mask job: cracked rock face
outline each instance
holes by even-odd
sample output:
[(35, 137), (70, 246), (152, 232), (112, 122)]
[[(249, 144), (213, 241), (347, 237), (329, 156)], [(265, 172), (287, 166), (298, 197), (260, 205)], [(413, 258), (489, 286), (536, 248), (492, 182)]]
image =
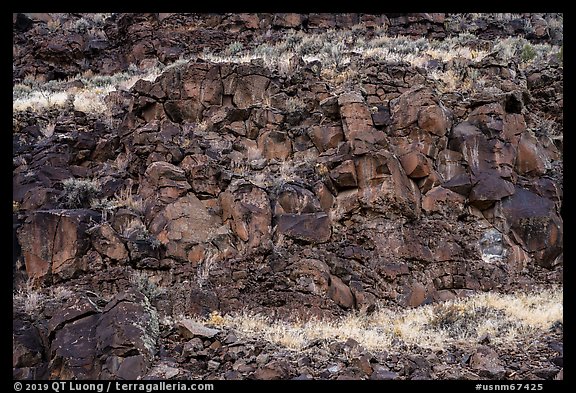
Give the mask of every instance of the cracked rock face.
[(64, 310), (54, 315), (49, 322), (50, 354), (51, 361), (48, 367), (49, 377), (55, 379), (122, 379), (133, 380), (142, 378), (149, 369), (156, 350), (156, 342), (159, 332), (158, 315), (145, 296), (138, 292), (129, 291), (120, 294), (114, 298), (101, 309), (88, 297), (74, 299), (65, 306)]
[[(356, 55), (332, 78), (326, 64), (295, 55), (275, 70), (260, 59), (241, 63), (208, 61), (193, 54), (229, 47), (230, 43), (274, 42), (289, 32), (317, 32), (363, 24), (373, 36), (375, 27), (394, 35), (443, 39), (461, 33), (448, 14), (406, 14), (117, 14), (102, 21), (96, 37), (83, 30), (64, 35), (78, 23), (78, 13), (60, 17), (60, 30), (53, 14), (13, 14), (15, 84), (29, 75), (45, 81), (66, 79), (89, 69), (101, 76), (157, 64), (169, 65), (179, 58), (191, 58), (164, 68), (158, 77), (138, 80), (129, 88), (111, 92), (106, 99), (106, 115), (64, 107), (40, 114), (17, 110), (13, 116), (13, 287), (48, 292), (58, 284), (74, 290), (66, 302), (33, 312), (13, 311), (13, 366), (15, 378), (90, 379), (192, 378), (202, 375), (227, 379), (426, 379), (438, 375), (457, 378), (501, 378), (511, 373), (501, 353), (486, 345), (457, 356), (470, 358), (465, 371), (435, 363), (432, 355), (386, 354), (347, 349), (346, 362), (318, 351), (316, 359), (294, 358), (275, 347), (238, 338), (234, 332), (185, 323), (161, 332), (161, 324), (176, 316), (208, 318), (245, 309), (280, 319), (334, 318), (358, 311), (372, 313), (380, 303), (408, 309), (484, 291), (509, 291), (563, 283), (563, 153), (562, 149), (563, 73), (558, 61), (544, 64), (507, 62), (496, 51), (473, 61), (429, 61), (421, 66)], [(545, 19), (534, 13), (507, 24), (463, 14), (460, 23), (473, 25), (476, 36), (488, 40), (521, 34), (533, 43), (562, 42)], [(77, 206), (64, 206), (67, 179), (97, 183), (96, 196), (82, 195)], [(475, 82), (474, 94), (448, 90), (432, 71)], [(562, 365), (520, 375), (553, 377)], [(81, 89), (79, 78), (68, 83)], [(528, 17), (534, 31), (524, 29)]]
[(72, 278), (79, 273), (86, 270), (86, 263), (83, 259), (84, 254), (88, 248), (90, 243), (86, 232), (92, 220), (98, 220), (99, 216), (96, 212), (88, 210), (49, 210), (36, 212), (20, 229), (19, 236), (28, 276), (33, 280), (39, 282), (49, 282)]

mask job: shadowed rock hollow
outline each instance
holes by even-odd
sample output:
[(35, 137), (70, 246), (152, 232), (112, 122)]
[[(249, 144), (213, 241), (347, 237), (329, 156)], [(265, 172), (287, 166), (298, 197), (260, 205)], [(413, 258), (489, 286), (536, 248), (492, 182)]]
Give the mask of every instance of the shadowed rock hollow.
[[(351, 58), (349, 66), (359, 77), (342, 84), (324, 77), (316, 64), (294, 56), (288, 69), (277, 70), (256, 59), (245, 63), (213, 62), (195, 58), (166, 69), (154, 80), (139, 80), (128, 90), (109, 93), (109, 120), (69, 108), (43, 115), (14, 111), (13, 200), (20, 206), (15, 214), (14, 286), (30, 285), (37, 289), (64, 286), (76, 294), (59, 308), (47, 306), (35, 320), (15, 309), (15, 378), (140, 378), (157, 374), (167, 351), (161, 344), (158, 320), (179, 315), (206, 316), (215, 311), (224, 315), (245, 309), (283, 319), (340, 316), (355, 310), (371, 313), (379, 303), (409, 308), (456, 298), (480, 291), (509, 292), (562, 282), (563, 221), (562, 214), (562, 144), (533, 120), (545, 112), (561, 125), (562, 109), (562, 67), (554, 64), (523, 69), (490, 56), (466, 68), (487, 76), (497, 88), (472, 95), (442, 91), (424, 68), (404, 62), (387, 62), (368, 57)], [(443, 38), (451, 34), (444, 23), (445, 14), (371, 16), (350, 14), (346, 23), (322, 14), (281, 14), (255, 17), (251, 14), (199, 16), (114, 15), (102, 25), (107, 38), (87, 40), (88, 35), (59, 35), (61, 41), (40, 45), (34, 57), (23, 54), (15, 59), (15, 78), (26, 73), (73, 75), (85, 58), (92, 69), (110, 72), (123, 65), (153, 59), (167, 63), (193, 48), (195, 42), (229, 43), (237, 28), (241, 39), (269, 31), (272, 36), (291, 28), (323, 29), (370, 21), (406, 35)], [(88, 179), (97, 183), (94, 199), (83, 199), (75, 208), (63, 208), (62, 201), (71, 190), (62, 185), (67, 178)], [(15, 48), (26, 49), (33, 31), (43, 28), (41, 20), (19, 14), (14, 19)], [(259, 379), (295, 377), (289, 366), (274, 364), (234, 373)], [(494, 379), (503, 378), (504, 367), (481, 368), (495, 353), (480, 348), (469, 364)], [(46, 137), (35, 131), (42, 116), (55, 116), (54, 134)], [(200, 334), (190, 333), (184, 351), (204, 350)], [(118, 52), (122, 61), (113, 66), (108, 55)], [(535, 30), (534, 42), (550, 40)], [(209, 372), (227, 368), (207, 362)], [(182, 21), (194, 21), (183, 33)], [(72, 352), (68, 345), (83, 337)], [(189, 38), (185, 41), (167, 40), (172, 36)]]

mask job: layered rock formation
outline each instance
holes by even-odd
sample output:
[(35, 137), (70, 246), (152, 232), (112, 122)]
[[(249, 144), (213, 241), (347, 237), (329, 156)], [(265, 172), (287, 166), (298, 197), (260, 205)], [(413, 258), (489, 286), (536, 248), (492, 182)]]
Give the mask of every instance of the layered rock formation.
[[(68, 283), (84, 293), (98, 293), (98, 300), (79, 294), (38, 323), (15, 317), (15, 376), (22, 378), (139, 378), (159, 372), (162, 364), (154, 360), (158, 338), (158, 318), (181, 314), (206, 316), (214, 310), (224, 314), (246, 308), (282, 318), (334, 317), (353, 310), (371, 312), (379, 301), (409, 307), (451, 299), (476, 291), (508, 291), (562, 281), (563, 222), (562, 211), (562, 145), (535, 124), (530, 114), (546, 111), (561, 123), (562, 68), (520, 70), (487, 57), (477, 72), (491, 74), (501, 93), (471, 97), (440, 93), (423, 68), (368, 59), (353, 60), (351, 67), (358, 71), (362, 83), (338, 87), (313, 71), (313, 65), (299, 59), (287, 74), (268, 68), (259, 59), (244, 64), (207, 62), (196, 58), (166, 70), (154, 81), (139, 80), (130, 90), (109, 93), (113, 122), (106, 122), (94, 115), (71, 110), (52, 114), (56, 120), (53, 136), (45, 137), (34, 131), (39, 121), (32, 113), (14, 113), (13, 198), (21, 208), (13, 217), (16, 236), (15, 285), (28, 280), (37, 288)], [(15, 79), (33, 71), (51, 79), (76, 74), (85, 58), (100, 72), (115, 72), (130, 63), (154, 59), (167, 63), (194, 49), (197, 42), (224, 43), (238, 32), (254, 34), (260, 29), (325, 28), (363, 23), (389, 26), (390, 31), (444, 38), (444, 15), (399, 16), (297, 14), (184, 16), (180, 15), (115, 15), (102, 26), (107, 38), (86, 41), (84, 36), (60, 36), (60, 40), (28, 52), (30, 32), (44, 27), (36, 18), (17, 14), (14, 21), (16, 47), (23, 51), (15, 60)], [(98, 180), (97, 198), (103, 201), (128, 194), (122, 202), (106, 208), (87, 201), (73, 209), (61, 207), (66, 191), (62, 181), (69, 178)], [(292, 366), (263, 362), (253, 377), (293, 378)], [(137, 273), (162, 290), (155, 296), (144, 296), (131, 279)], [(366, 366), (359, 349), (358, 369), (370, 368), (368, 375), (394, 379), (397, 372)], [(472, 368), (481, 369), (491, 351), (478, 350), (471, 361)], [(489, 378), (502, 378), (500, 370), (491, 365)], [(188, 352), (205, 350), (202, 341)], [(196, 20), (183, 31), (175, 28)], [(294, 109), (289, 100), (303, 103)]]
[(368, 29), (386, 29), (390, 36), (400, 35), (441, 39), (469, 31), (482, 40), (521, 35), (535, 43), (550, 42), (558, 45), (562, 43), (562, 27), (553, 26), (554, 14), (518, 14), (509, 21), (497, 14), (489, 15), (429, 13), (399, 14), (370, 14), (350, 13), (342, 14), (320, 13), (301, 14), (291, 13), (275, 13), (179, 14), (174, 13), (126, 14), (112, 14), (110, 18), (100, 15), (90, 18), (80, 14), (13, 13), (14, 49), (14, 78), (20, 80), (29, 75), (39, 75), (47, 80), (66, 79), (89, 69), (95, 73), (110, 74), (127, 69), (130, 64), (153, 63), (157, 61), (168, 64), (182, 57), (200, 53), (204, 48), (221, 49), (237, 39), (249, 46), (263, 41), (260, 32), (267, 31), (265, 41), (275, 41), (288, 31), (316, 32), (331, 29), (346, 29), (361, 24)]

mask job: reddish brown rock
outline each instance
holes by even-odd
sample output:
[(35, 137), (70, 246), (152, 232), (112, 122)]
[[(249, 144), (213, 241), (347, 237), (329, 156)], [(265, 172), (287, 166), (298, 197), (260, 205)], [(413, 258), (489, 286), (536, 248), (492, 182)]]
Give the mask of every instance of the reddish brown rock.
[(238, 77), (236, 84), (236, 88), (233, 97), (233, 101), (236, 106), (241, 109), (244, 109), (256, 104), (264, 105), (267, 95), (271, 94), (267, 90), (270, 84), (270, 79), (262, 75), (244, 75), (246, 76)]
[(100, 219), (100, 215), (90, 210), (78, 209), (80, 210), (51, 210), (34, 212), (21, 227), (18, 232), (18, 239), (22, 249), (28, 277), (36, 284), (52, 281), (52, 277), (61, 280), (69, 279), (89, 268), (85, 265), (82, 257), (90, 245), (90, 241), (86, 233), (91, 223)]
[(438, 100), (430, 89), (418, 84), (404, 92), (397, 98), (390, 101), (390, 111), (392, 119), (392, 126), (395, 131), (401, 130), (411, 126), (416, 126), (437, 136), (442, 136), (447, 132), (451, 125), (447, 110), (438, 104)]
[(463, 160), (463, 157), (461, 153), (451, 150), (446, 149), (441, 151), (438, 155), (437, 159), (438, 167), (438, 172), (442, 177), (444, 181), (448, 181), (455, 177), (455, 176), (460, 175), (466, 172), (466, 170), (462, 164)]
[(504, 131), (504, 119), (505, 113), (501, 103), (492, 103), (480, 106), (474, 109), (468, 117), (467, 121), (471, 124), (477, 127), (488, 135), (491, 136), (498, 136)]
[(292, 28), (300, 27), (303, 19), (304, 15), (296, 13), (275, 13), (272, 22), (273, 26)]
[(179, 332), (183, 337), (187, 339), (191, 339), (195, 337), (206, 338), (210, 339), (216, 336), (220, 331), (217, 329), (210, 328), (192, 320), (188, 319), (182, 319), (177, 322), (176, 326)]
[(427, 238), (423, 238), (418, 227), (403, 227), (401, 230), (400, 239), (396, 238), (389, 239), (384, 241), (384, 245), (389, 247), (394, 245), (399, 255), (409, 258), (418, 260), (422, 263), (425, 262), (430, 263), (435, 261), (431, 248), (433, 248), (438, 235), (436, 233), (429, 235), (436, 240), (431, 241)]
[(501, 362), (496, 351), (489, 347), (485, 346), (480, 346), (470, 358), (470, 367), (477, 372), (480, 377), (499, 380), (504, 378), (506, 371)]
[(373, 373), (373, 369), (370, 362), (370, 357), (367, 355), (361, 355), (361, 356), (354, 358), (351, 362), (352, 366), (357, 368), (364, 374), (368, 376), (369, 376)]
[(416, 179), (425, 177), (429, 175), (431, 170), (431, 166), (428, 159), (425, 155), (417, 151), (413, 151), (400, 157), (400, 161), (408, 177)]
[(474, 184), (471, 177), (468, 173), (463, 173), (453, 177), (448, 181), (442, 184), (442, 187), (448, 189), (466, 197), (468, 196)]
[(345, 139), (350, 142), (354, 154), (359, 155), (364, 154), (370, 151), (376, 150), (378, 145), (385, 146), (386, 142), (385, 134), (381, 131), (376, 130), (373, 125), (371, 113), (361, 94), (356, 92), (350, 92), (342, 94), (338, 97), (338, 101)]
[(532, 135), (528, 133), (523, 133), (518, 144), (518, 151), (515, 166), (515, 168), (519, 174), (523, 175), (528, 174), (534, 176), (539, 176), (545, 173), (550, 166), (546, 156), (542, 148), (539, 144), (537, 139)]
[[(157, 314), (148, 301), (141, 293), (129, 290), (115, 296), (101, 311), (93, 307), (84, 307), (85, 311), (77, 312), (69, 309), (77, 302), (73, 299), (54, 315), (53, 319), (60, 322), (52, 323), (49, 371), (51, 378), (74, 379), (96, 379), (100, 377), (115, 379), (138, 379), (144, 376), (151, 364), (159, 332)], [(86, 300), (85, 304), (93, 304)]]
[[(442, 262), (459, 260), (462, 256), (463, 249), (456, 241), (441, 239), (434, 246), (430, 247), (433, 255), (433, 259), (436, 261)], [(471, 285), (466, 284), (465, 288), (474, 289), (479, 289), (479, 287), (476, 288)]]
[(382, 154), (372, 154), (368, 155), (362, 156), (355, 160), (358, 186), (361, 190), (373, 186), (379, 186), (391, 173), (387, 165), (387, 156)]
[(186, 179), (186, 175), (183, 169), (179, 168), (172, 164), (162, 161), (158, 161), (150, 164), (146, 170), (144, 179), (140, 185), (139, 193), (144, 200), (148, 199), (166, 204), (174, 201), (185, 194), (191, 187)]
[(418, 117), (418, 126), (422, 129), (438, 136), (444, 136), (451, 127), (451, 123), (448, 112), (443, 106), (435, 105), (430, 105), (420, 110)]
[(481, 210), (486, 209), (503, 198), (514, 194), (515, 190), (513, 184), (501, 178), (500, 176), (486, 172), (484, 172), (473, 178), (474, 184), (469, 195), (469, 203)]
[(524, 189), (516, 187), (515, 194), (501, 202), (502, 214), (509, 224), (512, 236), (527, 251), (533, 253), (537, 263), (546, 267), (552, 267), (558, 255), (562, 252), (563, 232), (563, 223), (561, 218), (556, 214), (553, 202)]
[(531, 259), (529, 254), (519, 245), (513, 244), (509, 249), (507, 254), (506, 263), (513, 269), (517, 271), (521, 271), (526, 268), (528, 264)]
[(419, 188), (421, 193), (423, 194), (427, 192), (431, 189), (442, 184), (443, 181), (441, 176), (435, 170), (431, 170), (430, 174), (423, 178), (417, 179), (417, 184)]
[[(509, 149), (505, 146), (497, 146), (501, 143), (495, 139), (489, 141), (478, 129), (475, 134), (463, 136), (458, 150), (462, 153), (463, 157), (469, 168), (470, 172), (478, 174), (484, 171), (498, 171), (502, 170), (503, 174), (508, 174), (505, 168), (501, 168), (499, 164), (501, 162), (506, 166), (510, 167), (514, 157), (514, 149)], [(451, 143), (455, 141), (454, 138)]]
[(509, 113), (504, 116), (503, 129), (503, 133), (507, 140), (511, 142), (517, 142), (517, 137), (525, 132), (527, 127), (525, 119), (523, 115), (519, 113)]
[(355, 168), (354, 161), (350, 160), (346, 160), (341, 164), (330, 171), (330, 177), (335, 185), (338, 189), (355, 188), (357, 185), (356, 171)]
[(314, 29), (320, 28), (321, 29), (325, 29), (332, 28), (336, 26), (336, 14), (330, 13), (310, 13), (308, 16), (308, 27)]
[(247, 134), (247, 130), (246, 123), (243, 121), (235, 121), (224, 127), (223, 126), (223, 131), (229, 132), (240, 136), (246, 136)]
[(187, 248), (192, 245), (203, 242), (209, 241), (219, 233), (221, 224), (219, 217), (210, 213), (198, 198), (193, 194), (189, 193), (164, 207), (159, 213), (154, 216), (149, 226), (149, 230), (152, 235), (156, 236), (159, 241), (166, 246), (166, 256), (178, 258), (184, 260), (188, 258)]
[(206, 251), (207, 247), (203, 244), (199, 244), (190, 248), (187, 253), (187, 260), (193, 265), (191, 266), (196, 266), (203, 261), (206, 257)]
[(357, 161), (357, 169), (359, 192), (359, 199), (364, 206), (384, 214), (395, 214), (399, 213), (408, 217), (418, 217), (420, 213), (420, 192), (416, 184), (408, 178), (398, 159), (393, 155), (388, 152), (370, 155), (366, 155)]
[(278, 195), (274, 213), (277, 215), (286, 213), (293, 214), (311, 213), (318, 212), (322, 210), (320, 202), (310, 190), (291, 184), (284, 184), (282, 187)]
[(463, 121), (454, 126), (451, 132), (450, 137), (450, 146), (451, 150), (455, 151), (462, 152), (461, 146), (464, 141), (470, 138), (481, 135), (480, 129), (475, 125), (468, 121)]
[[(194, 99), (190, 99), (186, 100), (169, 100), (164, 103), (164, 111), (170, 120), (176, 123), (181, 123), (185, 121), (198, 121), (202, 119), (202, 114), (203, 108), (200, 102)], [(148, 111), (147, 119), (156, 118), (156, 111), (152, 112)]]
[(422, 209), (427, 213), (442, 213), (450, 215), (453, 214), (459, 214), (464, 211), (466, 198), (459, 194), (443, 187), (435, 187), (422, 196)]
[(107, 223), (91, 228), (88, 232), (91, 237), (93, 247), (102, 255), (117, 261), (123, 261), (127, 260), (129, 255), (126, 246), (116, 231)]
[(338, 97), (336, 96), (330, 95), (323, 99), (319, 103), (320, 108), (322, 111), (323, 115), (332, 120), (340, 120), (339, 108), (338, 101)]
[(264, 131), (258, 138), (258, 147), (261, 151), (263, 156), (269, 159), (274, 159), (285, 160), (289, 158), (292, 152), (292, 144), (286, 133), (278, 131)]
[(315, 126), (310, 128), (309, 135), (316, 148), (321, 152), (325, 151), (332, 148), (336, 148), (340, 142), (344, 141), (344, 136), (342, 128), (339, 126)]
[[(166, 111), (164, 106), (158, 102), (154, 102), (150, 99), (140, 100), (136, 105), (141, 107), (141, 116), (146, 122), (150, 122), (156, 120), (160, 120), (164, 119), (168, 110), (169, 118), (174, 119), (178, 121), (182, 121), (187, 117), (193, 117), (193, 114), (187, 115), (188, 108), (184, 107), (181, 108), (178, 104), (169, 104)], [(197, 107), (197, 112), (199, 112), (199, 107)]]
[(34, 187), (26, 192), (23, 199), (21, 206), (22, 209), (31, 211), (34, 210), (40, 210), (53, 209), (58, 207), (56, 203), (58, 192), (54, 189), (47, 189), (43, 187)]
[[(208, 70), (205, 68), (201, 69), (206, 73), (200, 73), (199, 77), (201, 81), (200, 92), (198, 99), (204, 106), (217, 105), (222, 105), (223, 85), (220, 74), (220, 67), (217, 63), (209, 66)], [(195, 95), (191, 96), (195, 98)]]
[(267, 193), (261, 189), (251, 185), (246, 185), (241, 187), (233, 194), (226, 192), (222, 193), (219, 197), (222, 208), (222, 215), (224, 222), (229, 222), (232, 230), (242, 241), (247, 242), (247, 247), (253, 249), (270, 246), (271, 227), (272, 213)]
[(410, 273), (408, 266), (403, 264), (386, 263), (381, 265), (381, 269), (380, 270), (384, 278), (391, 281), (395, 280), (398, 276), (406, 275)]
[(533, 191), (539, 195), (554, 202), (558, 205), (561, 201), (563, 192), (561, 186), (549, 178), (543, 177), (536, 180), (534, 186)]
[(321, 212), (319, 213), (289, 214), (283, 214), (278, 217), (278, 225), (277, 229), (278, 233), (297, 239), (312, 243), (323, 243), (329, 240), (331, 235), (331, 226), (330, 219), (326, 213)]
[(193, 191), (198, 194), (206, 194), (214, 196), (217, 196), (227, 184), (228, 180), (226, 175), (221, 170), (215, 162), (206, 155), (196, 154), (187, 156), (181, 161), (180, 168), (184, 170), (188, 181)]
[(264, 366), (257, 369), (252, 375), (253, 378), (257, 380), (276, 380), (287, 379), (290, 373), (290, 367), (288, 363), (284, 361), (278, 360), (273, 360)]
[(415, 281), (412, 285), (405, 287), (405, 291), (402, 299), (402, 303), (407, 307), (417, 307), (421, 305), (426, 300), (427, 296), (427, 292), (426, 288), (421, 284)]
[(489, 142), (489, 147), (493, 153), (492, 166), (503, 179), (511, 180), (515, 176), (514, 171), (514, 166), (516, 159), (517, 150), (511, 143), (503, 142), (497, 138)]
[(350, 309), (354, 307), (354, 298), (350, 289), (339, 277), (332, 275), (330, 277), (330, 284), (327, 295), (335, 302), (342, 307), (346, 309)]
[(492, 131), (481, 131), (479, 127), (483, 127), (481, 123), (472, 124), (468, 122), (462, 122), (453, 129), (449, 144), (450, 149), (461, 152), (472, 173), (479, 173), (483, 171), (497, 171), (503, 177), (510, 178), (512, 174), (512, 168), (516, 159), (516, 149), (514, 144), (505, 141), (499, 138), (490, 138), (486, 136), (491, 132), (495, 132), (498, 136), (499, 131), (492, 130)]
[(290, 277), (295, 281), (297, 286), (300, 290), (319, 295), (325, 295), (328, 291), (330, 283), (330, 269), (327, 264), (319, 260), (313, 259), (301, 259), (292, 266), (292, 270)]
[(161, 90), (167, 99), (164, 104), (164, 110), (169, 118), (176, 123), (180, 123), (184, 121), (197, 122), (202, 120), (202, 113), (204, 109), (204, 105), (222, 105), (223, 85), (220, 76), (219, 66), (200, 63), (189, 62), (181, 68), (177, 67), (169, 70), (161, 75), (156, 82), (160, 89), (154, 86), (151, 89)]
[[(249, 121), (246, 125), (252, 125), (261, 128), (267, 125), (275, 125), (277, 126), (283, 123), (284, 116), (280, 110), (273, 107), (267, 108), (253, 108), (250, 112)], [(234, 121), (240, 120), (244, 118), (243, 111), (241, 110), (234, 110), (230, 112), (230, 116), (229, 120)], [(248, 130), (250, 129), (250, 126), (247, 126)]]
[(345, 217), (349, 216), (353, 213), (357, 211), (361, 208), (359, 197), (359, 189), (351, 189), (339, 192), (335, 199), (333, 207), (330, 211), (330, 216), (333, 221), (338, 221)]
[(352, 293), (354, 299), (355, 307), (361, 312), (371, 312), (375, 309), (377, 298), (371, 293), (365, 290), (364, 286), (361, 281), (351, 280), (349, 284), (350, 289)]
[(320, 203), (321, 209), (326, 212), (329, 212), (332, 207), (334, 203), (334, 197), (326, 185), (322, 181), (318, 181), (314, 186), (314, 191)]

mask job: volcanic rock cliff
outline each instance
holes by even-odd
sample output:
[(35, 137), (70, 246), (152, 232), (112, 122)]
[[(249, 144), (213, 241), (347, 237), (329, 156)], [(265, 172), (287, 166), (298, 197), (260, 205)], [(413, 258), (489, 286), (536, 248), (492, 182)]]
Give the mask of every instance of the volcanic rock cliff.
[[(563, 86), (561, 52), (533, 62), (529, 48), (562, 43), (551, 14), (526, 14), (510, 20), (447, 14), (113, 14), (95, 22), (80, 14), (15, 14), (13, 19), (14, 85), (30, 80), (82, 88), (77, 74), (110, 75), (133, 68), (164, 67), (157, 77), (138, 79), (131, 87), (106, 93), (104, 114), (79, 109), (72, 98), (61, 106), (13, 111), (14, 288), (14, 378), (138, 379), (207, 377), (231, 379), (348, 378), (555, 378), (562, 365), (561, 323), (535, 348), (552, 359), (544, 364), (499, 353), (489, 346), (470, 349), (469, 360), (449, 369), (426, 349), (402, 350), (402, 343), (372, 354), (352, 339), (330, 344), (332, 355), (316, 351), (303, 357), (273, 344), (241, 337), (232, 328), (217, 325), (218, 318), (245, 310), (279, 321), (328, 320), (354, 313), (369, 315), (380, 307), (418, 308), (485, 292), (508, 293), (563, 284), (562, 147)], [(361, 31), (365, 40), (380, 31), (409, 40), (448, 40), (466, 31), (477, 37), (466, 45), (487, 51), (482, 60), (430, 60), (420, 66), (412, 62), (346, 52), (346, 60), (335, 57), (331, 74), (323, 60), (294, 54), (276, 68), (262, 56), (240, 61), (202, 56), (208, 50), (233, 53), (231, 43), (247, 51), (265, 41), (278, 43), (287, 32)], [(519, 59), (490, 49), (494, 39), (520, 35), (526, 40)], [(432, 75), (440, 71), (455, 77), (453, 89)], [(339, 368), (332, 365), (343, 351), (349, 355)], [(532, 365), (513, 368), (516, 361)]]

